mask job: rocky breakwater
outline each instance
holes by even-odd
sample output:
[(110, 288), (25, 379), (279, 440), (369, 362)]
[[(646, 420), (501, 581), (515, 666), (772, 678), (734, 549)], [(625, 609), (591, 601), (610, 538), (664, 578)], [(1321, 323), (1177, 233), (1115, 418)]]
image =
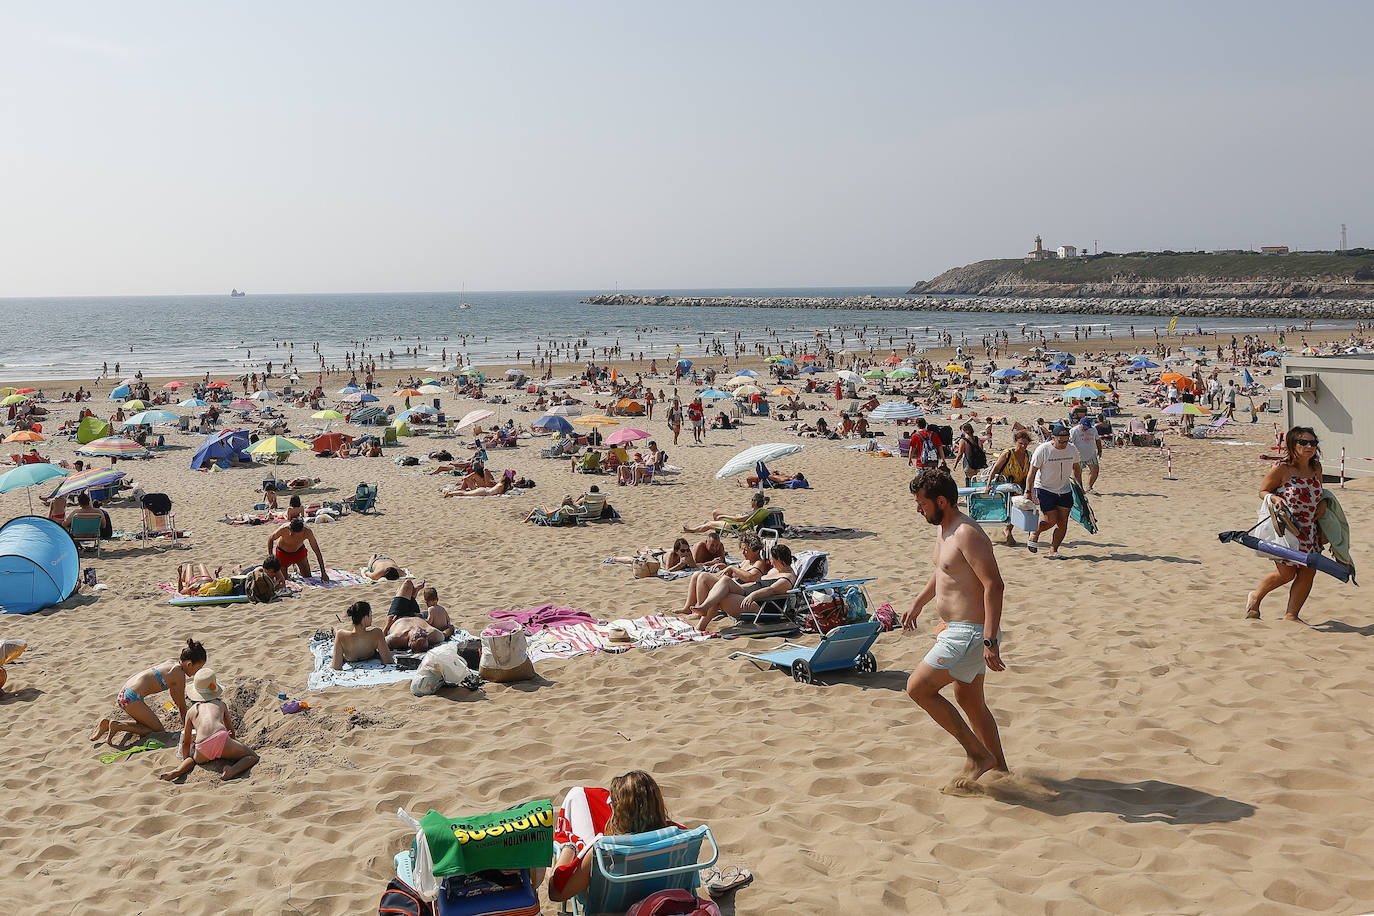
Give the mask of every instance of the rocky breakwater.
[(1095, 298), (987, 297), (951, 298), (927, 296), (889, 297), (715, 297), (647, 296), (622, 293), (592, 295), (583, 301), (588, 304), (614, 306), (639, 306), (865, 310), (1068, 314), (1141, 316), (1226, 317), (1296, 321), (1327, 319), (1374, 319), (1374, 301), (1351, 299), (1266, 298)]

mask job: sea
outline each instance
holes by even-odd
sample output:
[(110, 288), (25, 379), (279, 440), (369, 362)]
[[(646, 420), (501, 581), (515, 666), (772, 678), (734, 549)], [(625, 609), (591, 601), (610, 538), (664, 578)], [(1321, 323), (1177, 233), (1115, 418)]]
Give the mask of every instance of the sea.
[[(623, 359), (638, 353), (654, 359), (700, 356), (713, 341), (768, 345), (814, 340), (817, 330), (850, 346), (938, 345), (945, 332), (957, 343), (977, 344), (985, 334), (1007, 329), (1014, 341), (1022, 328), (1071, 339), (1075, 326), (1128, 339), (1130, 327), (1153, 343), (1153, 329), (1166, 329), (1170, 317), (1023, 313), (1015, 315), (959, 311), (960, 297), (950, 296), (950, 311), (595, 306), (581, 301), (597, 290), (330, 294), (274, 294), (0, 299), (6, 330), (0, 338), (0, 382), (26, 380), (96, 381), (97, 377), (141, 373), (150, 377), (228, 375), (261, 370), (270, 359), (277, 374), (289, 358), (298, 371), (318, 371), (321, 365), (343, 367), (346, 353), (386, 354), (385, 367), (422, 369), (462, 359), (484, 366), (521, 365), (552, 350), (559, 360), (590, 358), (590, 350), (619, 345)], [(876, 287), (655, 290), (621, 290), (645, 295), (767, 297), (900, 297), (905, 287)], [(1229, 335), (1264, 331), (1271, 326), (1264, 320), (1188, 318), (1179, 327)]]

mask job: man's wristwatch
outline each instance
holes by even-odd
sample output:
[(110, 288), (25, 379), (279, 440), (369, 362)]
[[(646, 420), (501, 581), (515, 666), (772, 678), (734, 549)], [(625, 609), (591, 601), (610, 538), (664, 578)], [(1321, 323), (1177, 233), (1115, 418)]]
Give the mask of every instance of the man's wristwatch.
[(993, 648), (997, 647), (998, 643), (997, 639), (990, 639), (984, 638), (983, 643), (986, 648)]

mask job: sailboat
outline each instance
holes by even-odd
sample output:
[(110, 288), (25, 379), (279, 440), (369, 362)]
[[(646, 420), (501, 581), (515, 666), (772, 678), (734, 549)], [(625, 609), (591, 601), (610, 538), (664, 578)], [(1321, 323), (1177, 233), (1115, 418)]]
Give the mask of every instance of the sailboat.
[(461, 310), (468, 310), (471, 308), (470, 304), (465, 301), (465, 283), (460, 289), (460, 303), (458, 307)]
[(246, 296), (246, 292), (239, 291), (237, 288), (233, 288), (230, 295), (232, 299), (233, 298), (243, 297)]

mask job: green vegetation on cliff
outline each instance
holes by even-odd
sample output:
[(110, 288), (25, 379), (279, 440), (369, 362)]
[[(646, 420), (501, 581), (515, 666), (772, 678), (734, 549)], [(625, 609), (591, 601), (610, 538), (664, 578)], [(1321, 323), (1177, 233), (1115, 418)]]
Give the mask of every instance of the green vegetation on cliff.
[(981, 295), (1088, 296), (1225, 296), (1374, 297), (1374, 249), (1356, 249), (1344, 252), (1323, 252), (1270, 255), (1249, 252), (1223, 253), (1135, 252), (1127, 254), (1104, 253), (1071, 259), (1031, 261), (1012, 259), (987, 260), (953, 269), (928, 282), (915, 285), (910, 293), (959, 293)]

